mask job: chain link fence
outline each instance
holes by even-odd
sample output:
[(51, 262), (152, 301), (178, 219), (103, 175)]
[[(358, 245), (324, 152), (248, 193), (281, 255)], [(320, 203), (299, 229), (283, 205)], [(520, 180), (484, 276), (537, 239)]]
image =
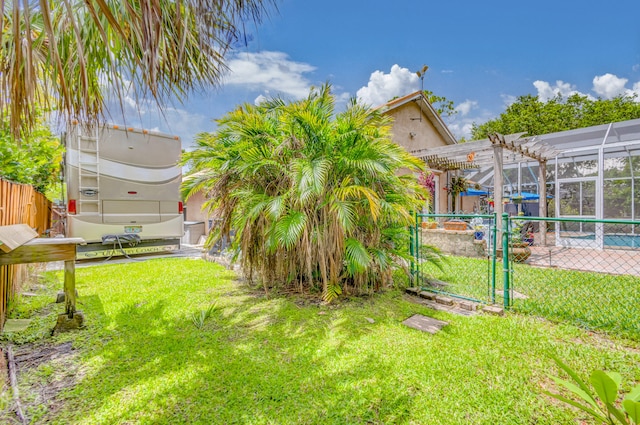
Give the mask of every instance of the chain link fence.
[[(415, 261), (413, 276), (414, 284), (422, 289), (489, 304), (498, 304), (517, 312), (531, 314), (552, 320), (572, 323), (588, 329), (602, 330), (640, 341), (640, 221), (600, 220), (573, 218), (503, 217), (496, 227), (496, 217), (492, 215), (434, 215), (418, 214), (412, 234), (412, 244)], [(503, 257), (502, 250), (506, 245), (508, 254)], [(445, 259), (437, 262), (439, 252)]]
[[(640, 222), (615, 220), (519, 218), (511, 219), (514, 228), (528, 228), (532, 238), (529, 248), (531, 253), (527, 259), (513, 265), (511, 288), (513, 293), (512, 306), (515, 311), (530, 313), (554, 320), (570, 322), (589, 329), (604, 330), (635, 339), (640, 339)], [(542, 242), (541, 233), (547, 228), (546, 241)]]

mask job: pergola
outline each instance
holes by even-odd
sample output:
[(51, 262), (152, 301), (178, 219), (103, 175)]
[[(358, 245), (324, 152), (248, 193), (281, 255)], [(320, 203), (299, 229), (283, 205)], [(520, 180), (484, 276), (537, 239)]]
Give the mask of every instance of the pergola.
[[(442, 171), (453, 171), (487, 167), (492, 166), (494, 170), (494, 184), (495, 210), (497, 217), (499, 230), (501, 226), (501, 218), (504, 209), (500, 200), (504, 197), (503, 186), (503, 166), (507, 164), (533, 160), (537, 161), (539, 165), (539, 199), (546, 199), (546, 167), (548, 159), (556, 157), (560, 151), (537, 137), (521, 137), (526, 133), (503, 135), (495, 133), (490, 135), (489, 139), (458, 144), (419, 150), (410, 153), (425, 161), (429, 168)], [(547, 216), (547, 202), (539, 202), (539, 214), (542, 218)], [(540, 231), (541, 242), (546, 244), (546, 226), (541, 226)]]

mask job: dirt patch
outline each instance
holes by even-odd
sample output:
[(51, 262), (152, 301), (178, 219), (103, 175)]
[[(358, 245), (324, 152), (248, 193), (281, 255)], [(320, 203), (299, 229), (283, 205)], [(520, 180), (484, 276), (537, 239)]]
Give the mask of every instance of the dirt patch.
[[(59, 344), (27, 344), (20, 346), (14, 346), (14, 357), (17, 370), (17, 379), (19, 383), (19, 395), (21, 404), (29, 423), (46, 423), (48, 417), (56, 413), (64, 405), (63, 391), (72, 388), (81, 380), (84, 375), (80, 369), (77, 359), (79, 354), (72, 346), (70, 342)], [(11, 401), (4, 411), (0, 411), (0, 422), (9, 424), (20, 423), (15, 413), (13, 400)], [(5, 386), (4, 398), (11, 400), (11, 390)], [(35, 422), (33, 416), (38, 416)]]

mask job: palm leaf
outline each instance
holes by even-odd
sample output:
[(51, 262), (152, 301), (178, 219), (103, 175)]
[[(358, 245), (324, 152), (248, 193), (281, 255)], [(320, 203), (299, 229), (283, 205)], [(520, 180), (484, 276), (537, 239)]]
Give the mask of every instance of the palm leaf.
[(307, 222), (307, 218), (305, 214), (299, 211), (291, 211), (279, 220), (278, 220), (275, 228), (275, 232), (279, 244), (288, 250), (290, 249), (299, 241)]
[(401, 168), (419, 169), (419, 164), (403, 150), (390, 142), (389, 119), (370, 109), (351, 102), (347, 110), (334, 116), (335, 99), (326, 85), (319, 89), (313, 89), (305, 100), (288, 103), (276, 98), (257, 105), (243, 104), (217, 121), (218, 127), (215, 133), (199, 136), (196, 151), (186, 154), (185, 158), (197, 173), (183, 186), (187, 193), (200, 188), (215, 197), (209, 204), (216, 216), (224, 218), (220, 226), (237, 231), (233, 247), (241, 251), (242, 266), (248, 278), (259, 277), (267, 289), (278, 284), (293, 286), (300, 291), (318, 288), (321, 281), (323, 300), (332, 301), (348, 289), (350, 293), (374, 290), (388, 282), (395, 263), (406, 256), (407, 225), (412, 218), (409, 211), (418, 205), (415, 177), (408, 178), (397, 175)]
[(356, 212), (354, 207), (354, 203), (350, 201), (344, 201), (336, 199), (332, 199), (329, 201), (330, 211), (335, 214), (338, 221), (346, 233), (350, 232), (355, 228), (356, 220)]
[(347, 266), (347, 270), (351, 276), (364, 272), (371, 263), (371, 257), (367, 250), (361, 242), (353, 238), (347, 238), (345, 241), (345, 257)]
[(0, 111), (8, 106), (12, 133), (18, 138), (20, 132), (29, 133), (35, 124), (34, 109), (37, 105), (49, 110), (56, 108), (66, 119), (79, 118), (95, 123), (105, 112), (105, 87), (98, 83), (101, 79), (108, 82), (121, 105), (128, 93), (119, 88), (130, 86), (134, 92), (132, 96), (137, 99), (152, 98), (161, 108), (169, 99), (183, 100), (187, 94), (197, 89), (218, 84), (225, 71), (224, 56), (232, 43), (241, 34), (247, 19), (259, 22), (267, 12), (266, 5), (273, 4), (273, 0), (229, 0), (218, 2), (206, 0), (192, 0), (177, 2), (150, 0), (132, 1), (98, 0), (91, 2), (80, 0), (41, 0), (35, 5), (17, 0), (3, 2), (0, 63), (9, 66), (0, 72)]
[(369, 207), (369, 212), (373, 221), (378, 219), (380, 212), (380, 200), (377, 194), (372, 190), (366, 187), (358, 185), (349, 185), (349, 186), (338, 188), (335, 192), (339, 200), (355, 200), (364, 198), (366, 200)]

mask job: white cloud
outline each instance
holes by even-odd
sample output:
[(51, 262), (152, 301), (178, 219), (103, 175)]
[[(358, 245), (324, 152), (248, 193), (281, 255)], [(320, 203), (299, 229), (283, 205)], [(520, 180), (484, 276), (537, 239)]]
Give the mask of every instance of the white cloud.
[(164, 115), (157, 120), (158, 124), (162, 131), (177, 135), (181, 138), (182, 144), (184, 149), (190, 150), (193, 146), (192, 142), (197, 134), (203, 132), (215, 130), (215, 124), (208, 118), (201, 114), (191, 112), (181, 108), (168, 107), (164, 109)]
[(229, 70), (223, 81), (223, 85), (240, 85), (266, 92), (273, 92), (299, 99), (306, 97), (312, 84), (304, 75), (314, 71), (316, 67), (308, 64), (291, 60), (285, 52), (264, 51), (255, 53), (239, 53), (230, 58), (227, 62)]
[[(598, 96), (604, 99), (610, 99), (622, 95), (640, 95), (640, 82), (635, 82), (630, 90), (626, 87), (629, 80), (626, 78), (619, 77), (614, 74), (608, 73), (594, 77), (592, 91)], [(576, 94), (583, 96), (587, 96), (590, 100), (595, 100), (594, 96), (580, 92), (576, 89), (574, 85), (559, 80), (553, 85), (547, 82), (538, 80), (533, 83), (538, 92), (538, 97), (541, 101), (545, 102), (559, 94), (566, 97)]]
[(341, 93), (336, 93), (334, 94), (336, 101), (336, 103), (344, 103), (348, 102), (351, 98), (351, 97), (350, 93), (346, 92), (339, 92)]
[(473, 121), (469, 121), (465, 120), (466, 121), (448, 123), (447, 126), (451, 132), (459, 140), (463, 138), (470, 140), (471, 136), (471, 132), (473, 124)]
[(215, 126), (210, 119), (199, 113), (190, 111), (179, 107), (169, 106), (160, 107), (155, 101), (148, 99), (137, 99), (133, 96), (127, 95), (123, 99), (121, 110), (118, 100), (112, 99), (108, 105), (110, 113), (107, 121), (114, 124), (130, 126), (135, 128), (151, 130), (179, 136), (184, 149), (190, 150), (194, 137), (199, 133), (213, 130)]
[(610, 99), (623, 94), (627, 91), (625, 88), (626, 84), (629, 80), (625, 78), (621, 78), (611, 73), (607, 73), (603, 75), (594, 77), (593, 82), (593, 91), (600, 96), (606, 99)]
[(472, 109), (477, 109), (478, 107), (478, 103), (477, 101), (469, 100), (468, 99), (463, 102), (457, 106), (456, 105), (455, 109), (458, 113), (461, 116), (467, 116)]
[(538, 92), (538, 97), (540, 101), (545, 102), (559, 95), (563, 97), (567, 97), (572, 95), (577, 94), (584, 96), (585, 94), (580, 92), (576, 90), (574, 85), (558, 80), (556, 82), (553, 86), (549, 83), (545, 81), (537, 80), (532, 83)]
[(593, 82), (593, 91), (603, 98), (610, 99), (620, 95), (631, 96), (637, 96), (636, 101), (640, 101), (640, 81), (633, 84), (631, 90), (626, 87), (628, 79), (619, 77), (613, 74), (608, 73), (601, 76), (594, 77)]
[(500, 96), (503, 102), (505, 109), (507, 108), (517, 101), (517, 96), (505, 94), (501, 94)]
[(395, 63), (391, 68), (390, 73), (386, 74), (382, 71), (376, 71), (371, 74), (368, 84), (357, 91), (356, 95), (359, 102), (373, 106), (377, 106), (386, 103), (394, 97), (406, 95), (419, 89), (419, 79), (417, 75), (406, 68), (402, 68)]
[(260, 95), (255, 98), (257, 99), (254, 99), (254, 105), (258, 106), (268, 100), (268, 99), (265, 95), (261, 94)]
[[(495, 118), (494, 114), (487, 110), (479, 107), (479, 102), (467, 100), (460, 105), (467, 104), (470, 106), (469, 110), (464, 114), (460, 113), (446, 117), (444, 119), (447, 126), (457, 139), (465, 138), (467, 140), (472, 140), (471, 133), (474, 123), (481, 124), (491, 119)], [(467, 107), (463, 107), (464, 110)]]

